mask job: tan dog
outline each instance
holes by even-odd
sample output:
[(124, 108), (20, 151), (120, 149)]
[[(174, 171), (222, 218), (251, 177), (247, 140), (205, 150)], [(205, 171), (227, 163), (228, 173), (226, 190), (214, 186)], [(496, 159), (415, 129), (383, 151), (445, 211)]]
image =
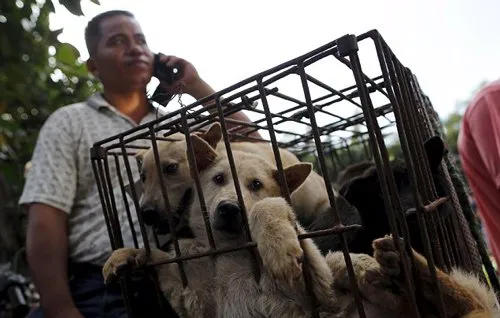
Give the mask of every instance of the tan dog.
[[(316, 172), (312, 170), (310, 175), (300, 187), (293, 193), (291, 193), (291, 203), (296, 214), (303, 224), (310, 224), (318, 214), (327, 210), (330, 208), (330, 204), (327, 191), (325, 186), (324, 179)], [(275, 166), (277, 165), (273, 150), (271, 144), (259, 142), (260, 143), (246, 142), (235, 142), (230, 144), (233, 151), (241, 151), (260, 155), (270, 163)], [(283, 148), (279, 148), (281, 162), (283, 167), (291, 166), (300, 162), (298, 158), (291, 152)], [(226, 152), (224, 143), (218, 143), (217, 152)], [(338, 194), (334, 189), (334, 195), (338, 196)], [(217, 124), (214, 129), (220, 127)]]
[[(281, 197), (276, 168), (259, 156), (241, 152), (234, 151), (237, 172), (245, 206), (248, 212), (250, 229), (253, 240), (258, 244), (259, 262), (263, 264), (260, 281), (256, 281), (253, 272), (251, 252), (245, 250), (216, 256), (213, 262), (207, 257), (184, 262), (189, 282), (189, 288), (182, 287), (178, 265), (168, 264), (157, 267), (162, 290), (176, 312), (185, 317), (252, 317), (256, 316), (273, 317), (305, 317), (307, 312), (307, 297), (301, 276), (302, 270), (301, 263), (305, 252), (310, 263), (314, 291), (324, 310), (334, 311), (335, 301), (331, 290), (332, 274), (320, 252), (309, 239), (304, 241), (302, 249), (298, 240), (296, 227), (301, 231), (290, 206)], [(226, 156), (219, 154), (201, 138), (193, 135), (193, 143), (197, 156), (197, 163), (209, 215), (209, 222), (213, 230), (216, 248), (236, 247), (245, 243), (245, 233), (241, 207), (238, 203), (228, 160)], [(180, 245), (184, 256), (208, 250), (209, 246), (204, 220), (199, 204), (195, 200), (189, 222), (196, 239), (182, 239)], [(128, 264), (143, 266), (149, 261), (143, 250), (125, 248), (115, 251), (104, 267), (103, 274), (107, 281), (119, 267)], [(311, 172), (311, 164), (300, 163), (284, 169), (287, 185), (292, 193), (301, 185)], [(149, 262), (156, 263), (171, 259), (175, 255), (154, 249)]]
[[(335, 226), (335, 218), (332, 211), (325, 182), (323, 177), (313, 170), (303, 184), (296, 190), (290, 194), (291, 200), (291, 204), (299, 222), (303, 226), (309, 231), (327, 230)], [(257, 154), (274, 166), (278, 166), (274, 153), (272, 145), (268, 143), (258, 142), (233, 142), (230, 144), (231, 150), (246, 152), (252, 154)], [(362, 220), (357, 209), (353, 206), (332, 187), (335, 203), (340, 219), (340, 223), (344, 225), (362, 225)], [(329, 235), (331, 236), (320, 236), (313, 239), (323, 255), (330, 251), (341, 251), (341, 236)], [(217, 145), (217, 152), (221, 154), (227, 154), (225, 143), (219, 141), (222, 137), (222, 131), (219, 124), (215, 123), (210, 127), (209, 131), (204, 135), (204, 139), (212, 145)], [(291, 152), (283, 148), (279, 148), (280, 158), (283, 168), (300, 162), (298, 158)], [(344, 237), (349, 245), (356, 237), (357, 231), (349, 231), (344, 233)]]
[[(170, 141), (157, 141), (157, 146), (160, 162), (161, 177), (163, 178), (171, 214), (174, 220), (176, 231), (180, 231), (186, 224), (187, 211), (196, 197), (196, 193), (186, 153), (186, 145), (185, 134), (177, 133), (169, 137)], [(170, 232), (166, 214), (168, 210), (166, 206), (161, 185), (160, 176), (157, 168), (153, 148), (138, 152), (136, 156), (140, 162), (140, 171), (142, 184), (142, 188), (139, 203), (144, 222), (148, 225), (153, 225), (157, 227), (159, 233), (165, 234)], [(196, 135), (210, 143), (214, 147), (216, 145), (211, 143), (214, 135), (212, 129), (205, 132), (197, 132)]]
[[(178, 141), (157, 141), (160, 163), (170, 206), (170, 210), (178, 228), (186, 223), (181, 214), (191, 203), (193, 198), (197, 198), (193, 180), (190, 173), (186, 151), (187, 145), (183, 134), (177, 133), (168, 138)], [(168, 228), (165, 216), (166, 209), (154, 158), (154, 154), (152, 148), (144, 151), (139, 152), (137, 156), (142, 163), (141, 172), (141, 177), (144, 190), (140, 200), (140, 205), (145, 223), (149, 225), (161, 223), (159, 228)], [(291, 195), (291, 201), (294, 210), (301, 223), (306, 226), (315, 220), (318, 215), (330, 213), (330, 204), (323, 178), (313, 170), (304, 182)], [(241, 151), (252, 154), (257, 154), (269, 162), (272, 166), (277, 166), (271, 145), (267, 143), (235, 142), (230, 144), (233, 151)], [(207, 131), (193, 133), (205, 141), (220, 154), (226, 154), (225, 144), (221, 142), (222, 136), (220, 123), (213, 123)], [(284, 168), (300, 162), (296, 156), (286, 149), (280, 148), (280, 155)], [(359, 223), (357, 215), (343, 223)], [(335, 196), (340, 196), (335, 192)]]

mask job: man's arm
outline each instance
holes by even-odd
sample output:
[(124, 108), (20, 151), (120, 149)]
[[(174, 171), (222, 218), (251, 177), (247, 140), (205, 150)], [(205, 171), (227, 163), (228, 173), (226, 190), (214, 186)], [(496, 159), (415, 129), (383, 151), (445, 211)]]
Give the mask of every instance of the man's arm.
[[(196, 84), (197, 85), (193, 85), (189, 93), (193, 97), (198, 100), (202, 98), (210, 95), (216, 92), (208, 83), (207, 84), (204, 80), (200, 79)], [(251, 121), (242, 110), (232, 114), (226, 117), (238, 121), (247, 122), (251, 122)], [(258, 131), (253, 131), (249, 136), (260, 139), (262, 138)], [(240, 126), (236, 123), (227, 122), (227, 129)], [(243, 132), (247, 129), (242, 129), (241, 132)]]
[(75, 119), (66, 109), (57, 109), (46, 121), (40, 131), (31, 161), (31, 167), (27, 173), (25, 185), (19, 203), (28, 207), (27, 252), (28, 263), (37, 289), (40, 295), (42, 308), (47, 318), (61, 317), (82, 318), (81, 314), (77, 311), (70, 295), (67, 272), (68, 256), (68, 219), (70, 215), (77, 189), (76, 143), (73, 131), (78, 128), (75, 123)]
[[(159, 58), (162, 62), (171, 67), (180, 67), (182, 70), (182, 76), (175, 82), (171, 86), (163, 82), (162, 83), (163, 88), (168, 92), (173, 93), (177, 93), (182, 86), (185, 92), (198, 100), (215, 93), (215, 90), (202, 79), (193, 65), (184, 59), (173, 56), (167, 56), (163, 55)], [(239, 111), (226, 117), (238, 121), (246, 122), (250, 123), (251, 121), (243, 111)], [(263, 139), (258, 131), (254, 131), (248, 136), (259, 139)], [(241, 126), (240, 124), (236, 123), (227, 122), (227, 127), (228, 129)], [(249, 128), (245, 128), (238, 130), (242, 133), (249, 130)], [(207, 103), (211, 105), (211, 102)]]
[(45, 204), (33, 203), (29, 208), (27, 235), (27, 258), (29, 265), (30, 271), (37, 289), (41, 296), (41, 306), (44, 313), (47, 318), (64, 317), (83, 317), (77, 310), (70, 294), (69, 288), (67, 271), (68, 257), (68, 236), (67, 223), (68, 217), (67, 213)]
[[(475, 147), (481, 159), (487, 170), (485, 172), (489, 174), (494, 182), (497, 189), (500, 189), (500, 90), (486, 93), (475, 101), (474, 106), (465, 116), (463, 124), (467, 124), (468, 127), (462, 127), (462, 131), (468, 131), (474, 142)], [(466, 160), (467, 156), (463, 153), (465, 149), (470, 150), (471, 148), (464, 144), (464, 139), (459, 137), (459, 150), (462, 154), (463, 160)]]

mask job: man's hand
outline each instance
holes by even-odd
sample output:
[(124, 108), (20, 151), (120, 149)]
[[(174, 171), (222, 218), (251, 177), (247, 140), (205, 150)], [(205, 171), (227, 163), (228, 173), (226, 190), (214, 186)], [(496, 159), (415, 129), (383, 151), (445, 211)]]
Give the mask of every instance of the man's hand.
[[(215, 93), (215, 90), (203, 80), (200, 77), (194, 66), (189, 62), (181, 58), (170, 56), (160, 55), (160, 61), (171, 67), (175, 67), (179, 69), (181, 73), (180, 76), (172, 85), (162, 82), (160, 84), (166, 92), (171, 94), (186, 93), (198, 100)], [(236, 120), (246, 122), (251, 122), (250, 120), (243, 111), (239, 111), (226, 117)], [(259, 139), (263, 138), (258, 131), (254, 131), (249, 136)], [(240, 125), (237, 124), (227, 123), (227, 128), (229, 129)], [(213, 103), (213, 100), (204, 103), (205, 106)], [(242, 134), (244, 131), (240, 131)]]
[(180, 72), (179, 77), (170, 85), (165, 82), (161, 82), (162, 87), (169, 93), (173, 94), (186, 93), (197, 99), (202, 98), (214, 92), (213, 90), (208, 90), (205, 88), (206, 84), (200, 77), (196, 69), (190, 62), (178, 57), (160, 54), (160, 62), (170, 67), (175, 68)]
[(67, 213), (45, 204), (34, 203), (29, 207), (27, 235), (27, 258), (32, 276), (41, 298), (40, 300), (42, 309), (46, 318), (61, 318), (65, 317), (76, 318), (83, 318), (82, 314), (77, 310), (70, 293), (67, 275), (68, 249)]

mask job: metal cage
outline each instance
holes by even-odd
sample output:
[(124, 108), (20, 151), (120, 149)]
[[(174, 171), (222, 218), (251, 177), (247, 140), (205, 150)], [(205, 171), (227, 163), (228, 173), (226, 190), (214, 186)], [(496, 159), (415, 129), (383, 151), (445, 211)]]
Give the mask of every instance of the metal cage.
[[(423, 147), (424, 140), (441, 133), (438, 117), (429, 100), (423, 93), (415, 76), (397, 58), (377, 30), (372, 30), (358, 36), (346, 35), (299, 57), (253, 76), (151, 122), (97, 142), (91, 150), (92, 163), (113, 250), (124, 246), (122, 231), (131, 231), (135, 247), (143, 247), (148, 251), (152, 244), (160, 244), (157, 235), (149, 233), (142, 221), (136, 190), (132, 186), (138, 179), (138, 166), (134, 156), (138, 150), (152, 147), (158, 159), (155, 141), (165, 139), (177, 132), (187, 135), (193, 132), (205, 129), (213, 122), (219, 122), (223, 129), (223, 141), (230, 154), (230, 141), (253, 139), (248, 134), (258, 130), (267, 142), (272, 143), (277, 162), (280, 162), (278, 147), (287, 148), (303, 160), (313, 162), (314, 168), (323, 178), (328, 190), (332, 210), (338, 222), (332, 229), (309, 233), (299, 238), (321, 235), (337, 235), (343, 238), (341, 243), (350, 276), (354, 275), (345, 238), (346, 233), (356, 230), (359, 226), (341, 224), (333, 195), (332, 185), (340, 170), (351, 163), (366, 159), (374, 160), (380, 179), (380, 184), (392, 234), (408, 239), (408, 228), (405, 219), (409, 212), (416, 213), (424, 245), (424, 253), (435, 279), (435, 266), (447, 271), (452, 266), (458, 266), (488, 278), (495, 290), (500, 291), (498, 280), (487, 255), (484, 243), (472, 223), (471, 208), (465, 197), (465, 187), (447, 156), (440, 169), (447, 182), (447, 198), (438, 198), (430, 173)], [(386, 142), (399, 142), (401, 154), (407, 165), (415, 206), (413, 211), (403, 211), (393, 175), (390, 171), (390, 158)], [(443, 219), (433, 211), (447, 200), (452, 203), (454, 210), (450, 218)], [(174, 232), (171, 238), (178, 256), (170, 261), (181, 265), (193, 257), (183, 257)], [(239, 122), (223, 117), (244, 109), (253, 123)], [(129, 282), (122, 282), (126, 299), (131, 296)], [(419, 317), (417, 296), (412, 294), (415, 317)], [(233, 251), (214, 249), (198, 257)], [(355, 292), (359, 313), (364, 318), (364, 312), (359, 298)], [(240, 249), (254, 249), (256, 244), (250, 241)], [(128, 305), (130, 315), (136, 317), (142, 316)], [(414, 284), (414, 277), (405, 274), (407, 284)], [(409, 274), (411, 262), (405, 259), (404, 267)], [(408, 246), (397, 246), (401, 253), (408, 251)], [(121, 199), (124, 209), (117, 211), (117, 203)], [(164, 196), (168, 204), (168, 195), (162, 185)], [(315, 308), (311, 308), (311, 316), (317, 316)], [(444, 307), (441, 295), (441, 315)], [(233, 128), (227, 129), (228, 123), (233, 124)], [(156, 238), (152, 240), (147, 235), (152, 235)]]

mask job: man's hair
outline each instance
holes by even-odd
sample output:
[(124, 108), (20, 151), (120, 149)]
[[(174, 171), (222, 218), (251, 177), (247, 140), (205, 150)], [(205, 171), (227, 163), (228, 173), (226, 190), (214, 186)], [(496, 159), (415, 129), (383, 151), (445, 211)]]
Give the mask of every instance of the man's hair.
[(85, 29), (85, 39), (88, 52), (90, 56), (96, 53), (97, 48), (101, 35), (101, 22), (110, 17), (119, 16), (127, 16), (133, 18), (135, 18), (131, 12), (123, 10), (111, 10), (99, 14), (92, 18), (88, 23)]

